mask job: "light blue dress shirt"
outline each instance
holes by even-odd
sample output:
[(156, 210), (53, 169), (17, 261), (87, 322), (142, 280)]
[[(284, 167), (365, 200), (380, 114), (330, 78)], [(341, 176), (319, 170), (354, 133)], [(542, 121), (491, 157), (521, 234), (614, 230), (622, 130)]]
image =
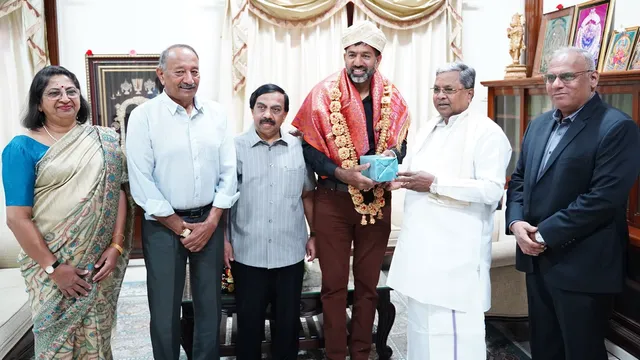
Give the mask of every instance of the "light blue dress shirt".
[(131, 192), (136, 203), (144, 209), (146, 218), (152, 220), (152, 216), (164, 217), (173, 214), (175, 209), (183, 210), (197, 208), (213, 203), (216, 208), (229, 209), (239, 197), (237, 190), (236, 157), (233, 134), (227, 123), (226, 113), (218, 103), (194, 99), (194, 108), (189, 116), (184, 108), (163, 93), (133, 109), (131, 113), (126, 130), (126, 151)]

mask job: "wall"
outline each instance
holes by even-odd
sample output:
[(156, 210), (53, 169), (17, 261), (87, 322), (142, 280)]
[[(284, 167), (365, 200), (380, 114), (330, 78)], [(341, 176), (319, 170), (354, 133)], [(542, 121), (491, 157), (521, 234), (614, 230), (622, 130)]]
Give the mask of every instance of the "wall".
[(487, 89), (479, 83), (482, 81), (503, 79), (505, 67), (511, 63), (511, 58), (509, 54), (509, 40), (507, 36), (507, 30), (513, 14), (517, 13), (524, 14), (524, 0), (468, 0), (463, 2), (463, 7), (462, 11), (463, 23), (462, 41), (463, 61), (476, 70), (476, 80), (475, 95), (471, 108), (483, 114), (487, 114)]
[(86, 77), (85, 52), (90, 48), (94, 54), (127, 54), (133, 49), (139, 54), (158, 54), (169, 45), (176, 43), (185, 43), (193, 46), (199, 54), (202, 78), (207, 80), (200, 83), (199, 95), (212, 99), (218, 99), (218, 87), (215, 79), (219, 76), (219, 58), (220, 36), (224, 19), (225, 0), (197, 0), (181, 1), (177, 7), (175, 0), (156, 0), (152, 2), (145, 0), (57, 0), (60, 64), (76, 74), (86, 96)]

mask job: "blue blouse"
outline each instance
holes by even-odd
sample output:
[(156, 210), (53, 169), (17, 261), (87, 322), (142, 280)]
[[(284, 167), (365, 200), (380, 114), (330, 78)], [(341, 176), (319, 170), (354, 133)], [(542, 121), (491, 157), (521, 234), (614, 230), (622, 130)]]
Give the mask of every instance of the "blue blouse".
[(25, 135), (18, 135), (12, 139), (2, 152), (2, 176), (6, 202), (6, 206), (33, 206), (34, 200), (34, 192), (36, 176), (36, 164), (42, 158), (49, 148), (49, 146), (43, 144)]

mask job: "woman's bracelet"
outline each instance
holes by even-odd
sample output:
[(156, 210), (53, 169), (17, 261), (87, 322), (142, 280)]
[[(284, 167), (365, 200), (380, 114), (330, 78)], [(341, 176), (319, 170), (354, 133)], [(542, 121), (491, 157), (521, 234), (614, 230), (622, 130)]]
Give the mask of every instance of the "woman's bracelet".
[(126, 237), (122, 234), (114, 234), (112, 238), (112, 242), (114, 243), (118, 243), (116, 241), (116, 237), (121, 237), (122, 239), (122, 244), (124, 244), (125, 238)]
[(115, 248), (120, 254), (121, 256), (123, 253), (124, 249), (119, 245), (114, 242), (113, 241), (110, 245), (110, 247)]

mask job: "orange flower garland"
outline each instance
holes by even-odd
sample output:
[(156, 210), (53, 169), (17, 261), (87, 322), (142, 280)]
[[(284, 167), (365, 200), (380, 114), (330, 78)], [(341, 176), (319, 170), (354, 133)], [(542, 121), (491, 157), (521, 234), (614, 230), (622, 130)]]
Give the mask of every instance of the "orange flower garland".
[[(342, 94), (339, 88), (339, 78), (335, 86), (330, 92), (330, 97), (331, 101), (330, 108), (331, 112), (330, 119), (332, 126), (332, 133), (335, 137), (335, 143), (338, 148), (338, 153), (342, 162), (340, 166), (344, 169), (350, 169), (358, 165), (358, 160), (357, 153), (353, 144), (345, 117), (340, 113), (341, 107), (340, 99)], [(353, 186), (349, 185), (349, 191), (356, 211), (362, 215), (361, 225), (367, 225), (366, 215), (370, 216), (369, 224), (374, 224), (376, 214), (378, 219), (382, 219), (382, 209), (385, 205), (384, 194), (384, 188), (380, 185), (376, 185), (373, 190), (374, 194), (374, 200), (368, 204), (364, 204), (364, 198), (360, 190)], [(381, 119), (376, 126), (376, 130), (380, 132), (376, 154), (381, 155), (387, 148), (388, 132), (390, 125), (390, 119), (391, 111), (390, 107), (392, 86), (385, 84), (383, 94), (381, 101)]]

